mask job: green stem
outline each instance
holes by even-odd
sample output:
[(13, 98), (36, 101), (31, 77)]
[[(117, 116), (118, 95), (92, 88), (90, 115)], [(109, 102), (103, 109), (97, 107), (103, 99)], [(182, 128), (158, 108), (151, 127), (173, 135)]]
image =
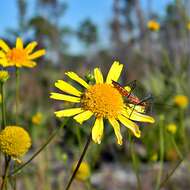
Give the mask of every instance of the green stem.
[(182, 109), (179, 110), (180, 112), (179, 116), (180, 114), (180, 125), (181, 133), (181, 137), (183, 141), (184, 151), (185, 149), (185, 154), (189, 153), (188, 152), (188, 144), (186, 134), (184, 122), (184, 110)]
[(139, 174), (139, 165), (135, 152), (134, 147), (134, 143), (132, 139), (131, 134), (129, 140), (130, 138), (130, 147), (132, 159), (133, 169), (134, 167), (135, 174), (137, 181), (137, 186), (138, 188), (136, 189), (141, 190), (141, 182)]
[(160, 143), (160, 165), (159, 172), (157, 177), (156, 190), (159, 190), (160, 185), (163, 171), (164, 154), (164, 133), (163, 129), (164, 131), (163, 124), (163, 118), (161, 118), (159, 129)]
[(65, 190), (69, 190), (70, 187), (73, 181), (80, 166), (82, 162), (88, 148), (90, 144), (91, 140), (91, 134), (90, 134), (85, 145), (82, 153), (79, 159), (76, 167), (72, 174), (72, 175), (67, 185)]
[[(1, 82), (0, 87), (2, 99), (1, 106), (1, 113), (2, 117), (1, 115), (2, 120), (2, 124), (0, 128), (0, 130), (4, 129), (6, 126), (6, 118), (5, 103), (5, 95), (4, 88), (4, 84), (5, 83)], [(0, 151), (0, 175), (2, 175), (2, 169), (1, 171), (2, 167), (2, 155)]]
[(5, 100), (4, 87), (4, 83), (1, 83), (1, 91), (2, 101), (1, 105), (2, 119), (2, 129), (4, 129), (6, 125), (6, 119), (5, 104)]
[(31, 158), (19, 167), (17, 168), (12, 172), (11, 173), (9, 176), (9, 177), (12, 176), (16, 175), (17, 173), (25, 167), (35, 158), (39, 155), (39, 152), (40, 154), (42, 150), (43, 151), (46, 147), (58, 133), (60, 130), (61, 129), (65, 126), (65, 123), (63, 124), (56, 130), (51, 134), (47, 140), (39, 149), (39, 150), (35, 152)]
[(19, 88), (20, 86), (19, 81), (20, 71), (19, 73), (19, 68), (16, 68), (16, 124), (18, 124), (18, 120), (19, 110)]
[(179, 148), (176, 143), (174, 138), (172, 134), (171, 139), (172, 143), (175, 148), (178, 155), (181, 160), (183, 159), (183, 156)]
[(6, 185), (7, 187), (7, 184), (8, 174), (10, 166), (11, 158), (12, 157), (8, 156), (8, 159), (6, 163), (4, 164), (6, 164), (5, 169), (4, 177), (2, 179), (1, 190), (7, 189)]

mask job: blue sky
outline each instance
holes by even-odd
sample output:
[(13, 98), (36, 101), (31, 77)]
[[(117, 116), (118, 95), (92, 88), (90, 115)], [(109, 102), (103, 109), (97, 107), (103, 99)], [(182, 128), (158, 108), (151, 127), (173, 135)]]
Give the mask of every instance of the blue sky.
[[(86, 18), (91, 18), (99, 27), (99, 31), (102, 38), (101, 40), (102, 44), (106, 44), (108, 41), (108, 29), (109, 21), (111, 20), (112, 12), (112, 1), (114, 0), (66, 0), (64, 1), (68, 3), (68, 8), (62, 20), (62, 23), (67, 25), (70, 26), (75, 29), (79, 24), (80, 22)], [(6, 35), (6, 29), (11, 28), (15, 28), (18, 26), (17, 19), (18, 21), (17, 7), (17, 3), (16, 5), (17, 0), (7, 0), (1, 2), (0, 11), (0, 21), (1, 25), (0, 30), (0, 36), (2, 36)], [(152, 0), (152, 6), (153, 10), (158, 11), (162, 14), (163, 12), (164, 14), (164, 9), (166, 4), (172, 0)], [(34, 4), (35, 0), (26, 0), (29, 2), (28, 11), (28, 15), (32, 15), (34, 10)], [(78, 43), (76, 40), (72, 40), (71, 46), (71, 50), (75, 52), (78, 48)], [(144, 8), (146, 9), (148, 0), (141, 0)]]

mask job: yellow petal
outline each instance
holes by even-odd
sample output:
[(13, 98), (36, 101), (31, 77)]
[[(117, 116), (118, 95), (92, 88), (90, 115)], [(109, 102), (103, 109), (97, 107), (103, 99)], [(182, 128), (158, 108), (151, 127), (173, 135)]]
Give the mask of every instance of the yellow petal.
[(129, 92), (131, 91), (131, 87), (130, 86), (126, 86), (123, 88)]
[(110, 118), (108, 119), (111, 125), (113, 126), (115, 134), (117, 138), (117, 143), (120, 145), (122, 145), (122, 136), (120, 130), (120, 125), (117, 120), (113, 118)]
[(103, 76), (100, 70), (101, 69), (95, 68), (94, 70), (94, 74), (96, 82), (97, 83), (103, 83)]
[(90, 117), (94, 114), (90, 111), (83, 111), (85, 112), (81, 113), (74, 117), (74, 118), (77, 122), (81, 124), (85, 121), (89, 119), (90, 119)]
[(94, 142), (100, 144), (101, 142), (101, 141), (103, 134), (104, 126), (103, 122), (103, 118), (97, 118), (94, 125), (92, 129), (92, 138)]
[(68, 73), (64, 73), (73, 80), (77, 82), (86, 88), (90, 87), (89, 86), (84, 80), (75, 73), (73, 72), (66, 72)]
[(56, 93), (52, 92), (50, 98), (58, 100), (62, 100), (70, 102), (75, 102), (76, 103), (80, 102), (80, 98), (71, 96), (58, 93)]
[(5, 59), (0, 59), (0, 65), (3, 65), (1, 66), (6, 67), (10, 66), (10, 63)]
[(83, 110), (80, 108), (70, 108), (72, 109), (67, 109), (54, 112), (57, 118), (58, 117), (68, 117), (73, 116), (80, 113), (84, 111), (85, 110)]
[(30, 68), (32, 68), (36, 66), (36, 62), (32, 61), (27, 61), (23, 63), (22, 62), (22, 66)]
[(30, 43), (26, 46), (25, 50), (28, 54), (32, 52), (35, 47), (37, 46), (37, 42), (35, 41), (34, 41)]
[(126, 109), (122, 111), (122, 115), (123, 115), (128, 118), (130, 117), (131, 120), (142, 122), (154, 123), (155, 121), (153, 117), (147, 115), (141, 114), (137, 112), (131, 108), (126, 108)]
[(10, 49), (8, 45), (2, 40), (0, 40), (0, 49), (1, 47), (4, 52), (8, 52)]
[(78, 90), (68, 83), (62, 80), (58, 80), (55, 84), (56, 87), (64, 92), (65, 92), (72, 95), (79, 96), (80, 97), (82, 93)]
[(17, 38), (16, 43), (16, 48), (21, 49), (23, 49), (23, 43), (21, 38)]
[(5, 57), (5, 53), (2, 51), (0, 51), (0, 58), (4, 58)]
[(39, 50), (32, 54), (28, 56), (28, 60), (29, 58), (30, 60), (38, 58), (42, 56), (46, 53), (45, 49), (40, 49), (42, 50)]
[(123, 65), (121, 64), (118, 63), (120, 62), (115, 61), (112, 65), (109, 71), (107, 76), (106, 83), (111, 84), (113, 79), (115, 82), (116, 80), (116, 83), (119, 78), (123, 67)]
[(138, 126), (136, 124), (125, 117), (121, 115), (119, 115), (118, 118), (121, 123), (128, 128), (133, 132), (135, 136), (139, 138), (141, 134), (141, 133)]
[[(145, 113), (145, 106), (132, 104), (128, 104), (129, 108), (136, 111), (140, 113)], [(126, 107), (127, 107), (127, 106), (126, 105)]]

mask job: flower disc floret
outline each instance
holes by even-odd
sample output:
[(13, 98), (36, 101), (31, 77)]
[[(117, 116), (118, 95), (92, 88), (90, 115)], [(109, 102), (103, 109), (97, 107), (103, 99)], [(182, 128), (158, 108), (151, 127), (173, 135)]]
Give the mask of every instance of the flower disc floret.
[(109, 84), (95, 84), (85, 91), (83, 98), (81, 100), (82, 108), (83, 106), (84, 110), (89, 110), (94, 113), (96, 117), (114, 118), (118, 116), (121, 112), (123, 107), (124, 106), (122, 97), (120, 93), (114, 87)]
[(27, 131), (22, 128), (23, 127), (15, 126), (8, 126), (3, 130), (1, 131), (0, 136), (0, 151), (16, 159), (21, 157), (26, 154), (28, 150), (31, 146), (31, 139)]

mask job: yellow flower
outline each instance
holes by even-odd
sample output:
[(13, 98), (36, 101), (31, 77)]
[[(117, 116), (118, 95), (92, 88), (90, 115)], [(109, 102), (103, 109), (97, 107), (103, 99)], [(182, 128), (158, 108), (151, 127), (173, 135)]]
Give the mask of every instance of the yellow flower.
[(176, 95), (174, 98), (174, 103), (181, 108), (186, 108), (188, 105), (189, 101), (187, 96), (183, 95)]
[(160, 28), (160, 24), (154, 20), (149, 20), (151, 21), (148, 21), (147, 25), (148, 29), (149, 29), (153, 31), (158, 31)]
[(171, 123), (166, 126), (168, 127), (166, 127), (168, 132), (172, 134), (175, 134), (177, 130), (177, 128), (176, 124), (172, 123)]
[(37, 46), (37, 42), (34, 41), (30, 43), (24, 48), (23, 46), (23, 42), (21, 38), (17, 38), (16, 43), (16, 47), (12, 48), (9, 47), (6, 43), (6, 42), (0, 39), (0, 65), (2, 65), (4, 67), (14, 66), (17, 67), (27, 67), (31, 68), (35, 66), (36, 66), (36, 62), (33, 60), (40, 57), (44, 55), (45, 54), (45, 50), (43, 49), (38, 50), (35, 52), (33, 52), (34, 48)]
[(42, 113), (38, 112), (32, 117), (32, 123), (35, 125), (40, 125), (42, 121)]
[[(77, 172), (75, 178), (76, 176), (76, 179), (83, 181), (87, 180), (90, 176), (90, 168), (88, 163), (83, 161), (80, 166)], [(77, 162), (73, 164), (72, 169), (74, 171), (77, 165)]]
[(150, 160), (153, 161), (157, 161), (158, 159), (158, 154), (156, 152), (154, 153), (150, 156)]
[(81, 124), (89, 119), (93, 116), (95, 116), (95, 122), (92, 129), (92, 138), (94, 142), (100, 144), (103, 135), (104, 127), (104, 119), (107, 119), (113, 128), (114, 131), (117, 138), (117, 143), (121, 145), (122, 143), (122, 136), (120, 130), (120, 123), (121, 123), (132, 131), (136, 137), (140, 137), (140, 131), (138, 125), (134, 121), (155, 123), (152, 117), (139, 113), (125, 103), (122, 96), (118, 90), (112, 85), (112, 80), (116, 81), (119, 79), (123, 66), (123, 65), (118, 62), (114, 62), (110, 69), (105, 82), (102, 75), (101, 70), (97, 68), (94, 69), (95, 84), (91, 85), (87, 84), (83, 79), (73, 72), (67, 72), (66, 75), (73, 80), (78, 83), (86, 89), (82, 92), (77, 89), (68, 83), (62, 80), (58, 80), (55, 84), (56, 87), (62, 91), (68, 94), (63, 94), (52, 92), (50, 98), (71, 102), (77, 103), (78, 106), (74, 108), (57, 111), (55, 113), (57, 117), (69, 117), (73, 116), (76, 121)]
[(190, 30), (190, 22), (188, 22), (187, 25), (187, 29)]
[(4, 153), (10, 156), (14, 159), (18, 160), (18, 159), (26, 154), (28, 150), (31, 146), (31, 140), (29, 135), (22, 127), (16, 126), (8, 126), (0, 132), (0, 150)]
[(9, 73), (7, 71), (1, 70), (0, 73), (0, 82), (4, 83), (5, 82), (7, 81), (9, 77)]
[(2, 102), (2, 95), (0, 93), (0, 105)]

